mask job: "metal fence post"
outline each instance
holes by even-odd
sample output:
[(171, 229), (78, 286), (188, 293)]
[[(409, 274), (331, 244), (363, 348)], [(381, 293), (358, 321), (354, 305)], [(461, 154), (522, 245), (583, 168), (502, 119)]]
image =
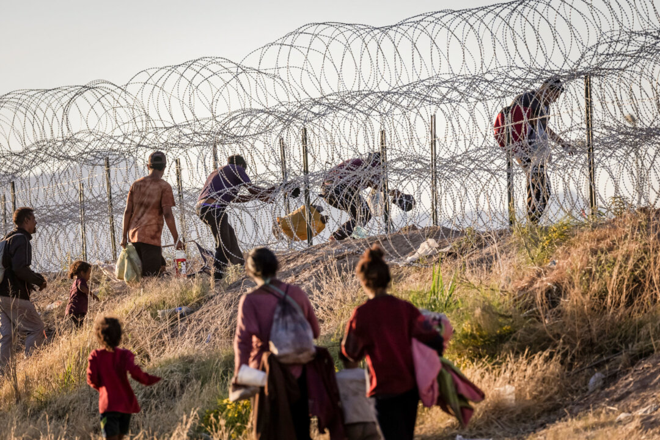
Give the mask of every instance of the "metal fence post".
[[(281, 163), (283, 184), (286, 184), (288, 180), (288, 175), (286, 161), (286, 155), (285, 146), (283, 138), (279, 138), (279, 142), (281, 158)], [(288, 195), (286, 192), (284, 195), (284, 202), (286, 215), (290, 215), (290, 207)]]
[(589, 195), (591, 212), (591, 216), (595, 217), (597, 213), (597, 197), (595, 177), (595, 163), (593, 145), (593, 114), (592, 97), (591, 76), (586, 74), (585, 79), (585, 106), (586, 138), (588, 158), (589, 176)]
[(82, 259), (87, 262), (87, 254), (86, 235), (85, 220), (84, 197), (84, 185), (82, 181), (79, 184), (79, 203), (80, 223), (81, 231), (82, 253)]
[(181, 229), (180, 238), (181, 242), (185, 242), (185, 230), (186, 232), (185, 221), (184, 197), (182, 181), (181, 165), (180, 160), (178, 157), (176, 160), (176, 177), (179, 199), (180, 225)]
[(109, 223), (110, 231), (111, 247), (113, 260), (117, 261), (117, 252), (115, 231), (115, 227), (113, 211), (112, 191), (111, 180), (111, 173), (109, 161), (109, 157), (105, 157), (105, 174), (107, 195)]
[(431, 198), (432, 220), (432, 225), (437, 227), (439, 223), (438, 218), (438, 202), (437, 179), (437, 167), (436, 144), (436, 116), (435, 114), (431, 116), (430, 134), (431, 140), (430, 150), (431, 148)]
[(390, 208), (389, 191), (387, 171), (387, 157), (386, 134), (385, 130), (380, 129), (380, 150), (381, 156), (380, 160), (382, 180), (383, 213), (384, 217), (385, 230), (386, 234), (390, 234)]
[(12, 213), (16, 211), (17, 207), (16, 195), (15, 182), (13, 181), (11, 182), (10, 183), (10, 193), (12, 208)]
[(306, 213), (305, 217), (308, 246), (312, 247), (313, 243), (311, 221), (312, 223), (311, 208), (309, 181), (309, 171), (307, 137), (307, 132), (306, 127), (302, 127), (302, 147), (303, 163), (304, 185), (304, 200)]

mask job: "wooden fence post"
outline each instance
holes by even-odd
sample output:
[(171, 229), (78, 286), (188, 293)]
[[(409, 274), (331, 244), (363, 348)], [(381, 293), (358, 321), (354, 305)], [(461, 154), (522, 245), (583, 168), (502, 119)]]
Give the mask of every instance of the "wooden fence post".
[(217, 150), (217, 142), (214, 142), (213, 148), (212, 152), (213, 166), (214, 171), (217, 171), (219, 167), (218, 153)]
[(380, 151), (381, 155), (380, 160), (382, 180), (383, 213), (385, 229), (386, 234), (389, 234), (391, 229), (390, 222), (390, 207), (389, 190), (387, 170), (387, 156), (386, 133), (382, 128), (380, 131)]
[[(284, 139), (280, 137), (279, 142), (281, 158), (281, 168), (282, 174), (283, 184), (286, 184), (288, 180), (288, 176), (286, 160), (286, 155)], [(286, 192), (284, 195), (284, 202), (286, 215), (290, 215), (290, 205), (288, 195)]]
[(180, 240), (185, 243), (185, 233), (186, 229), (185, 220), (184, 197), (182, 181), (181, 166), (180, 160), (178, 157), (176, 160), (176, 177), (178, 190), (179, 200), (180, 222), (181, 231), (180, 236)]
[(303, 163), (304, 185), (304, 201), (306, 209), (306, 214), (305, 216), (308, 246), (312, 247), (313, 243), (311, 221), (312, 223), (311, 211), (311, 207), (309, 181), (308, 145), (307, 144), (307, 132), (306, 127), (303, 127), (302, 132), (302, 147)]
[(509, 115), (509, 112), (505, 112), (506, 114), (505, 118), (506, 140), (506, 155), (507, 177), (507, 202), (509, 222), (509, 226), (513, 227), (516, 221), (515, 214), (514, 182), (513, 159), (512, 145), (511, 128), (512, 127)]
[(3, 192), (2, 199), (2, 207), (3, 217), (2, 215), (3, 221), (3, 234), (6, 235), (7, 233), (7, 215), (6, 200), (6, 196)]
[(434, 113), (431, 117), (430, 134), (431, 142), (430, 146), (431, 154), (431, 198), (432, 220), (432, 225), (437, 227), (439, 223), (438, 214), (438, 200), (437, 177), (437, 170), (436, 131), (436, 116)]
[(115, 232), (115, 227), (113, 211), (112, 189), (111, 182), (111, 173), (109, 161), (109, 157), (105, 157), (105, 173), (107, 196), (108, 211), (110, 232), (111, 245), (113, 261), (117, 261), (117, 248)]
[(81, 180), (79, 183), (79, 203), (80, 223), (81, 231), (82, 253), (82, 259), (87, 262), (87, 254), (86, 235), (85, 220), (84, 197), (84, 185)]
[(593, 144), (593, 111), (592, 98), (591, 75), (587, 74), (585, 77), (585, 106), (586, 112), (585, 116), (586, 128), (586, 138), (588, 158), (589, 178), (589, 192), (591, 215), (594, 219), (597, 214), (597, 194), (595, 178), (595, 164)]
[(17, 207), (16, 195), (15, 182), (13, 181), (11, 182), (10, 183), (10, 193), (12, 208), (12, 214), (16, 211)]

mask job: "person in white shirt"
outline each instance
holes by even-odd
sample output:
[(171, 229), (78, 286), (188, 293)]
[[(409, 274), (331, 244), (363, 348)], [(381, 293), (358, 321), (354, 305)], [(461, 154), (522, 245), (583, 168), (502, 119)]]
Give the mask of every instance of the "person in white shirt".
[(378, 425), (373, 402), (366, 396), (368, 379), (366, 371), (358, 367), (358, 363), (350, 361), (340, 350), (339, 356), (344, 366), (343, 370), (336, 373), (336, 378), (339, 390), (344, 416), (345, 432), (347, 436), (348, 440), (383, 440)]

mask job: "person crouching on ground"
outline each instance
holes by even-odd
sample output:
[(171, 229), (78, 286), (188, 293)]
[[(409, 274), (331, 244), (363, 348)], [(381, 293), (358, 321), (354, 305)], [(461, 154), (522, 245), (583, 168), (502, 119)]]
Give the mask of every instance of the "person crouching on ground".
[(88, 262), (77, 260), (70, 267), (69, 278), (74, 280), (70, 290), (70, 295), (65, 312), (65, 316), (69, 318), (74, 323), (76, 327), (81, 327), (88, 311), (89, 295), (99, 302), (99, 298), (89, 290), (88, 282), (91, 277), (92, 267)]
[[(267, 248), (256, 248), (251, 251), (246, 262), (246, 272), (257, 284), (257, 288), (240, 299), (236, 330), (234, 342), (235, 362), (235, 376), (243, 364), (256, 369), (260, 368), (261, 358), (269, 349), (270, 333), (274, 318), (275, 309), (282, 295), (278, 291), (284, 292), (299, 305), (306, 319), (310, 324), (314, 339), (318, 338), (320, 334), (320, 327), (312, 306), (305, 292), (299, 286), (286, 284), (276, 278), (279, 267), (279, 263), (274, 253)], [(307, 383), (303, 365), (297, 364), (287, 364), (288, 368), (297, 381), (301, 396), (299, 400), (293, 403), (290, 407), (291, 415), (297, 440), (310, 440), (310, 426), (309, 403), (307, 395)]]
[(99, 410), (103, 437), (109, 440), (121, 440), (129, 431), (131, 415), (140, 411), (139, 404), (128, 380), (127, 373), (134, 379), (144, 385), (152, 385), (160, 381), (160, 377), (147, 374), (134, 362), (134, 355), (130, 350), (118, 348), (122, 337), (122, 328), (118, 319), (111, 317), (103, 317), (96, 322), (95, 327), (96, 337), (103, 348), (94, 350), (89, 356), (87, 374), (87, 383), (99, 392)]
[(432, 348), (442, 355), (443, 349), (443, 338), (425, 319), (417, 308), (409, 302), (399, 299), (387, 293), (391, 278), (389, 268), (384, 259), (384, 251), (377, 244), (365, 251), (357, 266), (357, 275), (368, 298), (367, 302), (355, 309), (348, 323), (342, 346), (343, 354), (355, 363), (366, 357), (369, 368), (370, 385), (367, 395), (374, 398), (378, 421), (385, 440), (412, 440), (414, 435), (419, 397), (416, 383), (412, 349), (412, 337)]
[(374, 405), (367, 396), (367, 375), (365, 370), (359, 367), (357, 362), (349, 360), (340, 350), (339, 357), (342, 362), (344, 369), (335, 374), (341, 398), (342, 408), (344, 415), (345, 432), (349, 440), (382, 440), (377, 422)]

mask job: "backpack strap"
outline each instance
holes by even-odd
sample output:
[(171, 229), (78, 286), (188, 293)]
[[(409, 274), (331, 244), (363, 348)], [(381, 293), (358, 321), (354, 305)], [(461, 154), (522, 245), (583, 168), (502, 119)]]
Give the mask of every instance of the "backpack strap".
[(284, 292), (277, 287), (269, 283), (263, 285), (263, 287), (268, 287), (267, 291), (275, 296), (281, 300), (287, 300), (302, 316), (306, 316), (305, 315), (302, 309), (298, 303), (292, 298), (287, 294), (288, 289), (289, 285), (287, 285)]

